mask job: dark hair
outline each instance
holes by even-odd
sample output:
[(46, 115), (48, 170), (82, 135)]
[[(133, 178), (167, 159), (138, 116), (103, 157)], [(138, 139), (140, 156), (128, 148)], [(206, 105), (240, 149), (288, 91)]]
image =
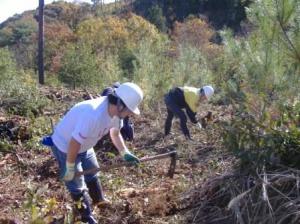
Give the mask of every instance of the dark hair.
[(200, 94), (203, 95), (205, 95), (204, 89), (202, 87), (200, 90)]
[(117, 105), (119, 104), (120, 105), (124, 108), (126, 107), (125, 103), (113, 92), (114, 93), (108, 94), (107, 98), (108, 96), (108, 101), (110, 104)]

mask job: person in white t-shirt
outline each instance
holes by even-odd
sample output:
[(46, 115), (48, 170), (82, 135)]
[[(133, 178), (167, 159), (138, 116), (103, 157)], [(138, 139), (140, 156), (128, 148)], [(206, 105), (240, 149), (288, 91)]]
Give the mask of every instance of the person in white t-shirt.
[(139, 115), (140, 113), (138, 106), (141, 102), (143, 98), (143, 93), (139, 86), (133, 83), (128, 82), (120, 85), (114, 93), (110, 94), (106, 97), (101, 97), (81, 102), (77, 104), (70, 109), (56, 126), (51, 137), (53, 142), (52, 151), (59, 165), (61, 177), (75, 202), (78, 211), (81, 216), (81, 221), (89, 223), (97, 223), (92, 214), (90, 204), (87, 197), (87, 189), (89, 194), (92, 199), (94, 204), (100, 203), (106, 200), (104, 196), (100, 182), (97, 174), (92, 174), (75, 177), (76, 172), (93, 168), (99, 167), (93, 147), (105, 135), (109, 132), (113, 143), (126, 161), (135, 163), (139, 163), (139, 159), (127, 149), (119, 129), (122, 127), (122, 118), (135, 114)]

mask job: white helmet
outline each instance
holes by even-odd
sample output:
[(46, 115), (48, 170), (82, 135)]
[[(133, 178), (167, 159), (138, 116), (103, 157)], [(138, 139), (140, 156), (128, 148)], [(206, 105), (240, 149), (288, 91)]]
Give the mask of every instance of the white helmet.
[(202, 88), (204, 92), (204, 93), (208, 100), (214, 93), (214, 90), (212, 86), (208, 85), (207, 86), (203, 86)]
[(138, 109), (138, 105), (140, 104), (143, 99), (143, 93), (139, 86), (135, 84), (130, 82), (128, 82), (121, 84), (115, 91), (116, 95), (123, 101), (127, 108), (135, 114), (139, 115), (140, 114), (140, 110)]

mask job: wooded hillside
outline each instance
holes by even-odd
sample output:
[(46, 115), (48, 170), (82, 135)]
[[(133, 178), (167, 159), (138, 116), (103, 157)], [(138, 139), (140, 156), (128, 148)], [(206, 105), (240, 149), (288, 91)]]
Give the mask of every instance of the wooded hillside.
[[(0, 214), (0, 223), (73, 223), (72, 201), (58, 174), (58, 167), (50, 149), (41, 145), (41, 137), (53, 133), (51, 120), (54, 126), (73, 105), (90, 97), (98, 97), (104, 88), (118, 81), (122, 83), (129, 81), (138, 84), (144, 92), (144, 100), (140, 106), (141, 116), (132, 118), (135, 132), (134, 142), (125, 142), (132, 152), (140, 158), (177, 150), (178, 159), (173, 179), (167, 176), (171, 160), (165, 159), (142, 163), (137, 167), (124, 167), (100, 171), (100, 177), (106, 196), (112, 202), (108, 207), (94, 206), (94, 215), (99, 223), (215, 223), (300, 223), (299, 214), (300, 124), (300, 2), (296, 0), (231, 0), (147, 1), (143, 0), (125, 1), (120, 0), (107, 5), (95, 0), (92, 4), (78, 4), (59, 1), (45, 6), (45, 45), (44, 49), (45, 85), (38, 85), (37, 60), (38, 10), (28, 11), (10, 18), (0, 25)], [(202, 129), (188, 121), (187, 125), (193, 140), (187, 140), (181, 132), (179, 122), (174, 121), (170, 136), (164, 136), (164, 126), (167, 114), (164, 96), (172, 87), (192, 86), (197, 88), (211, 84), (215, 90), (213, 97), (206, 103), (200, 104), (196, 117), (202, 124)], [(99, 142), (95, 148), (100, 167), (122, 160), (108, 136)]]

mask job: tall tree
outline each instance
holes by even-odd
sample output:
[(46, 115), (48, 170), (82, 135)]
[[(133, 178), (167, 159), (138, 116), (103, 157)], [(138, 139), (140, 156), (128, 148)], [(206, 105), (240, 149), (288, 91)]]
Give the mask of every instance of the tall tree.
[(38, 50), (38, 64), (39, 82), (40, 84), (44, 84), (44, 62), (43, 58), (44, 46), (44, 0), (39, 0), (39, 31)]

